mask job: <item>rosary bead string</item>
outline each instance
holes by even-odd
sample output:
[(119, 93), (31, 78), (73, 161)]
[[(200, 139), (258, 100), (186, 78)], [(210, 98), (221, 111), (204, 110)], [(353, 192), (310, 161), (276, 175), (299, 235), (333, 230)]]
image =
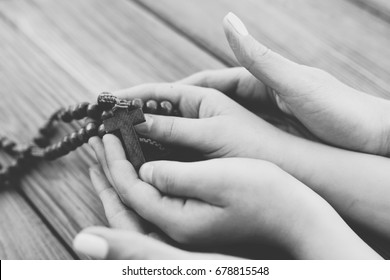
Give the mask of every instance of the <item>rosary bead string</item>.
[[(145, 103), (141, 98), (136, 98), (132, 100), (123, 100), (107, 92), (99, 94), (96, 103), (83, 102), (67, 108), (62, 108), (54, 112), (43, 126), (39, 128), (38, 133), (32, 140), (33, 144), (22, 146), (9, 138), (4, 136), (0, 136), (0, 148), (16, 159), (5, 169), (0, 163), (0, 185), (9, 182), (17, 177), (18, 173), (27, 168), (30, 162), (40, 159), (53, 160), (65, 155), (81, 146), (94, 136), (98, 136), (101, 138), (107, 133), (101, 120), (113, 117), (112, 108), (116, 105), (124, 105), (129, 107), (129, 109), (141, 108), (145, 113), (166, 115), (169, 116), (180, 116), (180, 112), (168, 101), (157, 102), (156, 100), (147, 100)], [(57, 143), (51, 144), (49, 138), (54, 133), (55, 123), (62, 121), (66, 123), (70, 123), (74, 120), (81, 120), (86, 119), (86, 125), (78, 130), (64, 137)], [(151, 139), (139, 137), (140, 143), (157, 148), (160, 152), (167, 151), (165, 147), (159, 143)]]

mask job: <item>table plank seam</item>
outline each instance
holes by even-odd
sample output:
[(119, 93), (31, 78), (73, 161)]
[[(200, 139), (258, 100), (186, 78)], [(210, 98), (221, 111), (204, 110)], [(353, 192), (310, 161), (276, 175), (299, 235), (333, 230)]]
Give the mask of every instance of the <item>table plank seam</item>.
[(69, 245), (62, 237), (60, 234), (48, 220), (41, 212), (39, 209), (29, 198), (22, 190), (18, 189), (18, 192), (20, 195), (26, 202), (41, 220), (42, 222), (47, 228), (50, 232), (65, 249), (75, 260), (80, 259), (78, 256)]

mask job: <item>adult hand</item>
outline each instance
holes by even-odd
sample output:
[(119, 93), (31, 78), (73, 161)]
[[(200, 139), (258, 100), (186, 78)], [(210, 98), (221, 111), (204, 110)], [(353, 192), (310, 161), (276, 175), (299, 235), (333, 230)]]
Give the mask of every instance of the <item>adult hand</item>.
[(234, 92), (239, 95), (255, 102), (271, 102), (285, 113), (293, 116), (300, 120), (311, 132), (324, 141), (342, 147), (374, 154), (389, 155), (390, 151), (390, 101), (372, 96), (356, 90), (342, 83), (325, 71), (295, 63), (270, 50), (257, 41), (250, 35), (242, 22), (234, 15), (230, 13), (224, 18), (223, 24), (228, 41), (237, 59), (254, 77), (250, 77), (243, 69), (226, 70), (221, 72), (207, 72), (183, 81), (202, 86), (213, 87), (223, 91)]

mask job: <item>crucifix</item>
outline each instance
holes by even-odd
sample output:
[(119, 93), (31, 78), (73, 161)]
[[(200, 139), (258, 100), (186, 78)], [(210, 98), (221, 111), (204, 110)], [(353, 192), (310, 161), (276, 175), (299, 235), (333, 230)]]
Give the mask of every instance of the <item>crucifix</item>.
[(120, 106), (116, 105), (113, 109), (113, 117), (103, 120), (104, 125), (107, 133), (120, 132), (115, 134), (120, 138), (125, 150), (127, 159), (131, 162), (135, 169), (138, 171), (141, 166), (145, 161), (145, 157), (144, 156), (135, 130), (134, 125), (145, 122), (144, 113), (143, 115), (142, 109), (138, 108), (131, 110), (126, 106)]

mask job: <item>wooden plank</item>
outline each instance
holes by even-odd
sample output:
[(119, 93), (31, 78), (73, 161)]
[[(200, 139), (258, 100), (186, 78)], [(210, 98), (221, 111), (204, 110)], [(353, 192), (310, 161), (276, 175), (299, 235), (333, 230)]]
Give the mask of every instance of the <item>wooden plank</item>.
[[(2, 99), (0, 106), (0, 122), (4, 132), (21, 141), (27, 141), (50, 114), (61, 105), (73, 104), (77, 101), (94, 99), (97, 92), (117, 89), (148, 81), (171, 81), (206, 68), (220, 68), (222, 64), (208, 55), (136, 5), (125, 1), (93, 0), (79, 1), (75, 0), (67, 1), (23, 0), (21, 1), (0, 1), (0, 10), (2, 30), (0, 34), (0, 95)], [(102, 207), (90, 185), (87, 173), (88, 166), (95, 161), (89, 149), (84, 148), (52, 163), (41, 163), (23, 178), (21, 185), (23, 191), (66, 242), (69, 246), (75, 234), (83, 227), (105, 223)], [(71, 129), (62, 127), (59, 132), (63, 134)]]
[[(0, 36), (0, 61), (2, 61), (0, 80), (2, 87), (0, 93), (2, 100), (0, 107), (0, 122), (2, 126), (2, 132), (21, 142), (26, 142), (34, 136), (40, 124), (57, 108), (71, 101), (76, 102), (78, 93), (86, 90), (42, 52), (32, 45), (20, 32), (16, 32), (11, 26), (3, 24)], [(64, 159), (48, 164), (40, 164), (32, 171), (30, 176), (25, 176), (22, 181), (22, 188), (36, 206), (53, 226), (70, 245), (70, 241), (74, 234), (84, 226), (104, 223), (103, 211), (97, 207), (99, 202), (88, 183), (87, 170), (87, 164), (93, 162), (92, 156), (84, 150), (68, 157), (70, 160)], [(60, 129), (59, 134), (64, 134), (70, 129)]]
[(390, 1), (386, 0), (348, 0), (366, 10), (376, 16), (390, 23)]
[(1, 227), (0, 236), (0, 259), (72, 259), (72, 257), (67, 251), (52, 234), (50, 230), (44, 225), (42, 221), (33, 210), (17, 192), (8, 189), (0, 191), (0, 223)]
[(236, 13), (246, 24), (251, 34), (272, 49), (298, 62), (322, 68), (330, 72), (341, 80), (355, 87), (375, 95), (389, 98), (390, 79), (388, 79), (390, 72), (390, 27), (387, 23), (349, 2), (333, 0), (325, 1), (312, 1), (308, 0), (294, 1), (277, 0), (273, 1), (261, 0), (251, 0), (235, 1), (221, 0), (209, 1), (205, 0), (193, 1), (165, 0), (160, 1), (144, 0), (133, 0), (154, 13), (170, 25), (192, 38), (199, 44), (232, 64), (236, 63), (228, 46), (222, 28), (222, 17), (230, 11)]

